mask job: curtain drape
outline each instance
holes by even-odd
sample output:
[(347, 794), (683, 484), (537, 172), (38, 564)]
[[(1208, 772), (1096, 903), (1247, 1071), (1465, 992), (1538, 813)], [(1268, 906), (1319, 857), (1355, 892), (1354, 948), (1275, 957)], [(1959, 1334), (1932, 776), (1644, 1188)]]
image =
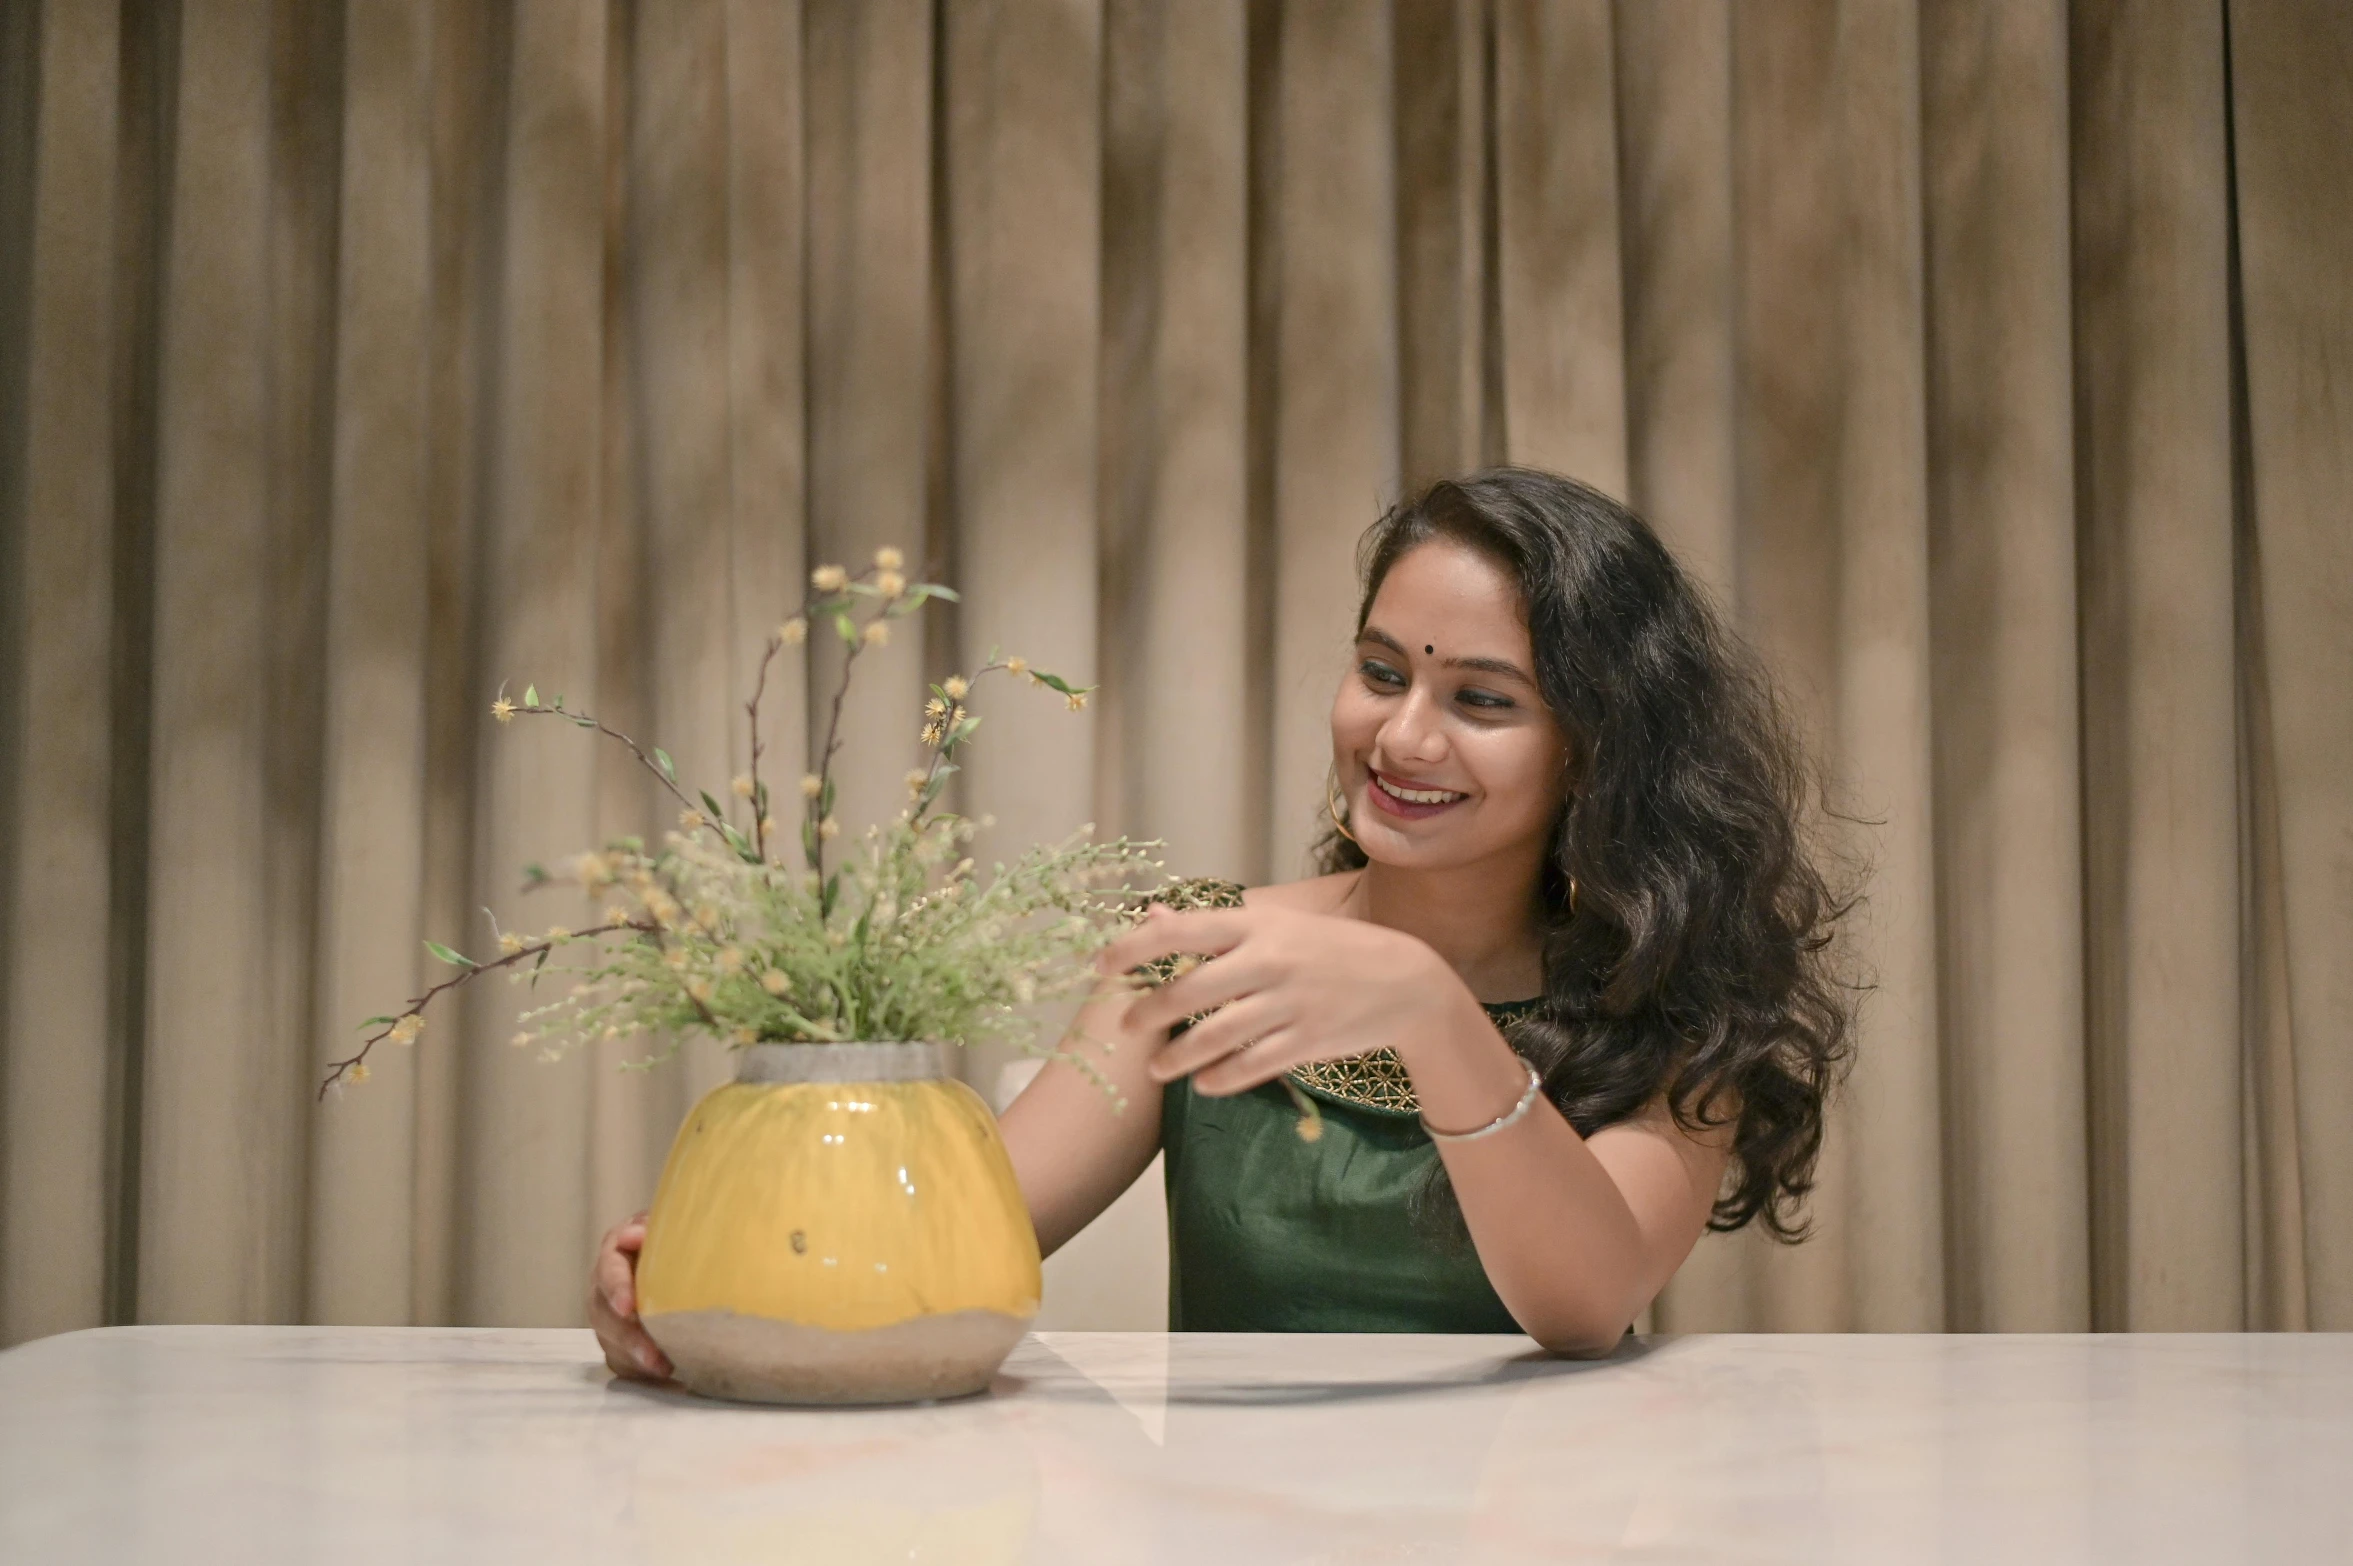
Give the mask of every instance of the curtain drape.
[[(738, 706), (759, 646), (813, 565), (896, 544), (966, 594), (864, 664), (843, 789), (852, 820), (896, 798), (923, 681), (998, 644), (1106, 688), (1086, 715), (1004, 694), (959, 788), (1009, 844), (1079, 825), (1166, 838), (1175, 868), (1254, 880), (1297, 875), (1315, 828), (1362, 531), (1404, 487), (1496, 459), (1560, 468), (1631, 499), (1772, 659), (1814, 741), (1866, 881), (1855, 954), (1873, 981), (1805, 1246), (1710, 1238), (1654, 1311), (1659, 1327), (1917, 1330), (2353, 1328), (2353, 288), (2353, 12), (2324, 0), (1618, 0), (10, 0), (0, 18), (0, 1342), (112, 1321), (572, 1322), (598, 1230), (642, 1202), (682, 1109), (725, 1068), (713, 1046), (649, 1075), (507, 1048), (522, 992), (480, 985), (363, 1088), (314, 1105), (320, 1061), (427, 972), (423, 940), (479, 945), (524, 865), (660, 821), (644, 778), (570, 729), (488, 721), (499, 685), (562, 692), (717, 784), (746, 757)], [(1140, 1188), (1052, 1274), (1063, 1324), (1157, 1325), (1156, 1197)], [(771, 775), (798, 772), (827, 659), (816, 649), (771, 692)]]

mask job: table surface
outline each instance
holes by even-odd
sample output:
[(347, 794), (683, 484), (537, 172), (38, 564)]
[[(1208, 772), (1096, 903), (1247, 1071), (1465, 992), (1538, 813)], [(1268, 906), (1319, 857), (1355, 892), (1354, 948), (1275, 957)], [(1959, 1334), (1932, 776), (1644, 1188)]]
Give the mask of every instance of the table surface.
[(1636, 1340), (1606, 1363), (1550, 1361), (1512, 1337), (1037, 1334), (1020, 1345), (988, 1396), (892, 1410), (799, 1411), (720, 1404), (609, 1379), (586, 1332), (566, 1330), (146, 1327), (71, 1333), (0, 1353), (0, 1562), (1159, 1562), (1537, 1560), (2343, 1562), (2353, 1553), (2353, 1336), (1718, 1336)]

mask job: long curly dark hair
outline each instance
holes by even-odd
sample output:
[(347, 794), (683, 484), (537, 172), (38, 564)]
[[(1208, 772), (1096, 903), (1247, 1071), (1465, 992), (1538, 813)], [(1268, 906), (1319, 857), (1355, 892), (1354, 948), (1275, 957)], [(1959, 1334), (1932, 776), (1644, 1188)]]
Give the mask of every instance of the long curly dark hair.
[[(1730, 631), (1651, 529), (1623, 506), (1584, 484), (1549, 473), (1506, 466), (1439, 483), (1384, 515), (1360, 544), (1360, 630), (1391, 567), (1417, 545), (1446, 539), (1482, 552), (1516, 578), (1525, 607), (1538, 687), (1566, 737), (1567, 800), (1553, 832), (1542, 879), (1546, 910), (1543, 1007), (1515, 1026), (1513, 1044), (1542, 1074), (1545, 1092), (1581, 1135), (1627, 1118), (1660, 1094), (1687, 1131), (1732, 1126), (1730, 1169), (1709, 1228), (1730, 1232), (1756, 1220), (1781, 1241), (1801, 1240), (1828, 1101), (1850, 1055), (1851, 988), (1833, 968), (1833, 934), (1851, 902), (1834, 893), (1802, 826), (1814, 783), (1792, 723), (1755, 655)], [(1319, 848), (1326, 872), (1364, 866), (1363, 849), (1333, 830)], [(1461, 1214), (1440, 1165), (1425, 1197), (1453, 1228)]]

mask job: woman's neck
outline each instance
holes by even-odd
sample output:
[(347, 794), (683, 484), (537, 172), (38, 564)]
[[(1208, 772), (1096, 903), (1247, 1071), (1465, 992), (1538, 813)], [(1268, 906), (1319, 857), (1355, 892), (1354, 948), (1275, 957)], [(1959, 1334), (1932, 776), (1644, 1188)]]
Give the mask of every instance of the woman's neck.
[(1340, 911), (1418, 937), (1448, 961), (1479, 1000), (1492, 1003), (1526, 999), (1542, 992), (1543, 923), (1539, 897), (1541, 863), (1533, 857), (1508, 861), (1499, 858), (1441, 870), (1418, 870), (1371, 862), (1357, 874)]

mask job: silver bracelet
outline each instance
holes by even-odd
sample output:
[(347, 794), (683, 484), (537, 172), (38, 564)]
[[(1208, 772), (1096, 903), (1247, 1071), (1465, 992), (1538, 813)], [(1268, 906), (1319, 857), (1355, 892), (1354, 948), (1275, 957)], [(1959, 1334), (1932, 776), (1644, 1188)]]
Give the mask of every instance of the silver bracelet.
[(1430, 1125), (1425, 1116), (1420, 1120), (1424, 1130), (1434, 1141), (1460, 1143), (1481, 1139), (1505, 1129), (1524, 1117), (1540, 1095), (1543, 1082), (1536, 1068), (1528, 1065), (1528, 1086), (1513, 1107), (1491, 1122), (1472, 1130), (1461, 1132), (1447, 1132)]

